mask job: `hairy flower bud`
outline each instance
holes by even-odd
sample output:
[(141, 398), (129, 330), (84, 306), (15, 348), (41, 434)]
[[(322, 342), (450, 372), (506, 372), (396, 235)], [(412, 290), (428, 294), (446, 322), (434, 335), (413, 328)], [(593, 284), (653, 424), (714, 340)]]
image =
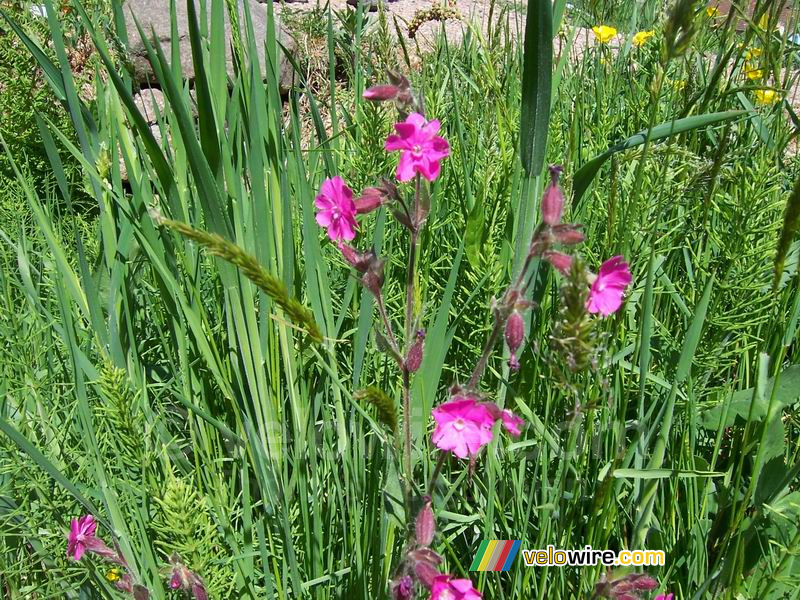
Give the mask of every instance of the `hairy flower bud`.
[(421, 584), (430, 589), (431, 588), (436, 577), (439, 573), (435, 566), (425, 561), (420, 561), (415, 564), (414, 571)]
[(362, 273), (365, 273), (373, 262), (377, 259), (376, 255), (371, 251), (364, 253), (359, 252), (347, 244), (340, 243), (339, 248), (342, 253), (344, 259), (357, 270)]
[(355, 200), (356, 214), (366, 214), (378, 208), (385, 202), (386, 198), (382, 189), (375, 187), (368, 187), (363, 190), (361, 196)]
[(389, 84), (379, 84), (367, 88), (363, 93), (363, 98), (372, 101), (378, 102), (391, 100), (395, 99), (401, 90), (397, 86)]
[(515, 308), (506, 322), (506, 326), (504, 336), (511, 354), (509, 361), (510, 367), (514, 370), (519, 370), (519, 363), (516, 356), (516, 352), (520, 347), (524, 338), (525, 329), (523, 317)]
[(408, 575), (404, 575), (392, 581), (390, 585), (391, 591), (391, 596), (393, 600), (411, 600), (413, 597), (413, 579)]
[(432, 505), (430, 496), (426, 496), (424, 505), (418, 514), (415, 523), (416, 543), (422, 546), (428, 546), (432, 543), (435, 532), (435, 520), (431, 505)]
[(550, 226), (554, 226), (560, 223), (564, 207), (564, 196), (558, 184), (558, 179), (562, 169), (560, 166), (550, 166), (551, 181), (546, 188), (542, 198), (541, 206), (542, 218), (545, 224)]
[(573, 224), (561, 224), (553, 227), (552, 232), (556, 242), (566, 245), (574, 245), (583, 242), (585, 238), (584, 234), (579, 231), (577, 226)]
[(384, 280), (384, 261), (376, 257), (375, 256), (362, 276), (362, 283), (376, 298), (380, 293)]
[(417, 331), (416, 337), (416, 341), (409, 350), (406, 360), (406, 368), (409, 372), (414, 373), (420, 368), (423, 356), (424, 346), (425, 332), (424, 328)]
[(548, 261), (551, 265), (565, 275), (568, 275), (572, 264), (572, 257), (563, 253), (555, 251), (547, 251), (543, 254), (543, 258)]

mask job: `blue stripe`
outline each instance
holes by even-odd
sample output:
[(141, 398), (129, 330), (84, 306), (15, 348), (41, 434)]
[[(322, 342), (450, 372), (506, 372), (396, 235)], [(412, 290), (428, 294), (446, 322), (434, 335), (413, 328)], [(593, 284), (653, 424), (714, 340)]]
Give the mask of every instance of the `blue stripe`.
[(507, 557), (503, 567), (501, 571), (507, 572), (510, 568), (513, 563), (515, 557), (518, 552), (521, 542), (520, 540), (515, 540), (513, 545)]

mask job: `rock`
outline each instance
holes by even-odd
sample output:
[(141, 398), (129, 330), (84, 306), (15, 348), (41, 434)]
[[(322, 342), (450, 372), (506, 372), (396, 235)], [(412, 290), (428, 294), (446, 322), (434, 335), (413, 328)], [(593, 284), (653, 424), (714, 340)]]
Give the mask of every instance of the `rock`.
[(157, 123), (157, 115), (163, 115), (165, 107), (165, 97), (161, 90), (154, 88), (148, 88), (140, 91), (134, 95), (134, 102), (138, 110), (142, 114), (149, 125)]
[[(137, 86), (146, 87), (155, 82), (154, 71), (149, 62), (145, 46), (136, 26), (135, 17), (143, 31), (152, 43), (154, 37), (161, 45), (166, 57), (170, 56), (171, 33), (170, 0), (126, 0), (123, 9), (128, 36), (128, 47), (129, 57), (134, 71), (133, 76)], [(194, 74), (188, 28), (188, 13), (186, 0), (176, 0), (177, 28), (182, 72), (187, 79), (193, 80)], [(266, 63), (263, 43), (267, 35), (267, 16), (265, 8), (254, 0), (239, 0), (240, 23), (244, 21), (242, 3), (248, 1), (262, 75), (266, 76)], [(291, 65), (285, 56), (281, 56), (280, 67), (280, 88), (282, 93), (287, 94), (293, 82), (294, 73)], [(292, 53), (295, 48), (295, 41), (280, 24), (277, 19), (275, 24), (279, 43)], [(226, 43), (226, 61), (227, 71), (230, 77), (234, 77), (234, 70), (230, 43)], [(225, 28), (226, 40), (230, 41), (231, 29), (227, 11), (225, 17)]]

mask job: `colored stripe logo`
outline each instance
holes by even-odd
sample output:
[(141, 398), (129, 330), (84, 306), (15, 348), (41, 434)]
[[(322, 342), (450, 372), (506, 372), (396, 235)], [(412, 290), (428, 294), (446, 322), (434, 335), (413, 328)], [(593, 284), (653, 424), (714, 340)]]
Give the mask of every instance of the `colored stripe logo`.
[(471, 565), (470, 571), (508, 571), (513, 563), (520, 546), (520, 540), (483, 540)]

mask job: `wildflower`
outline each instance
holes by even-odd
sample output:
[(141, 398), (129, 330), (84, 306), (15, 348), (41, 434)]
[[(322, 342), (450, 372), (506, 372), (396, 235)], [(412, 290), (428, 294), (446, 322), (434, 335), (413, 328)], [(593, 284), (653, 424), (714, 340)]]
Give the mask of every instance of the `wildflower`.
[(369, 100), (378, 102), (392, 100), (397, 96), (401, 89), (396, 86), (389, 84), (380, 84), (367, 88), (363, 93), (363, 98)]
[(564, 196), (558, 184), (558, 180), (562, 167), (554, 165), (550, 167), (551, 179), (543, 195), (541, 203), (541, 209), (543, 222), (547, 225), (554, 226), (559, 224), (562, 217), (564, 205)]
[(521, 434), (521, 427), (524, 423), (523, 419), (517, 416), (511, 411), (507, 409), (504, 409), (501, 414), (501, 419), (503, 427), (507, 430), (510, 435), (517, 437)]
[(479, 600), (483, 597), (478, 591), (474, 589), (469, 579), (451, 579), (451, 575), (438, 575), (434, 580), (431, 592), (430, 600)]
[(344, 259), (357, 270), (362, 273), (366, 273), (370, 266), (377, 258), (374, 252), (370, 251), (365, 253), (361, 253), (349, 245), (340, 242), (338, 247), (341, 252)]
[(757, 47), (752, 47), (745, 51), (744, 56), (745, 61), (750, 61), (754, 58), (759, 58), (762, 54), (762, 49)]
[(410, 600), (414, 597), (413, 580), (409, 575), (404, 575), (391, 583), (390, 587), (391, 589), (391, 596), (393, 600)]
[(86, 516), (71, 520), (71, 526), (68, 538), (67, 556), (74, 560), (79, 561), (86, 551), (90, 551), (95, 544), (94, 543), (97, 539), (95, 535), (97, 525), (92, 515), (84, 515)]
[(591, 289), (586, 304), (587, 310), (591, 313), (599, 313), (606, 317), (618, 310), (621, 305), (625, 289), (632, 280), (628, 265), (622, 256), (615, 256), (603, 263), (597, 275), (591, 285)]
[(755, 92), (758, 105), (772, 105), (780, 100), (780, 96), (775, 90), (769, 89), (760, 89)]
[(363, 190), (361, 196), (354, 201), (357, 214), (366, 214), (376, 209), (382, 205), (386, 199), (386, 197), (381, 189), (376, 187), (370, 187)]
[(606, 44), (612, 40), (617, 34), (617, 30), (612, 27), (604, 25), (600, 25), (598, 26), (594, 26), (592, 29), (596, 37), (601, 43)]
[(745, 74), (749, 80), (758, 80), (763, 78), (764, 73), (762, 69), (757, 68), (745, 67)]
[(516, 356), (517, 351), (521, 345), (524, 338), (525, 328), (524, 321), (519, 311), (514, 309), (506, 322), (504, 336), (510, 352), (509, 365), (512, 370), (519, 370), (520, 365)]
[(716, 6), (707, 6), (705, 10), (706, 14), (709, 18), (715, 18), (720, 16), (720, 11), (718, 7)]
[(316, 220), (319, 225), (326, 228), (329, 238), (334, 241), (339, 240), (349, 241), (353, 239), (358, 225), (355, 219), (356, 210), (352, 190), (346, 185), (341, 177), (337, 176), (323, 181), (320, 194), (315, 198), (315, 205), (319, 210), (316, 216)]
[(553, 226), (552, 233), (556, 241), (561, 244), (568, 245), (574, 245), (584, 241), (585, 237), (577, 228), (581, 225), (567, 224)]
[(758, 28), (765, 31), (768, 29), (769, 25), (769, 14), (765, 12), (759, 20), (758, 24)]
[(637, 47), (641, 47), (646, 44), (648, 40), (652, 38), (655, 34), (655, 32), (651, 30), (649, 31), (642, 31), (638, 32), (633, 36), (632, 40), (632, 44)]
[(394, 124), (397, 134), (389, 135), (385, 143), (385, 150), (390, 151), (398, 150), (402, 152), (396, 174), (399, 181), (409, 181), (418, 173), (430, 181), (434, 181), (440, 174), (440, 161), (449, 155), (449, 144), (445, 139), (437, 135), (441, 123), (437, 120), (426, 121), (423, 115), (415, 112), (410, 114), (404, 122)]
[(432, 413), (437, 425), (432, 437), (432, 441), (439, 449), (451, 451), (460, 458), (465, 458), (477, 454), (481, 447), (489, 443), (493, 438), (492, 429), (495, 419), (486, 405), (478, 402), (472, 397), (455, 396), (451, 400), (434, 409)]
[(122, 573), (120, 569), (116, 568), (112, 568), (106, 572), (105, 578), (111, 583), (115, 583), (121, 579)]

